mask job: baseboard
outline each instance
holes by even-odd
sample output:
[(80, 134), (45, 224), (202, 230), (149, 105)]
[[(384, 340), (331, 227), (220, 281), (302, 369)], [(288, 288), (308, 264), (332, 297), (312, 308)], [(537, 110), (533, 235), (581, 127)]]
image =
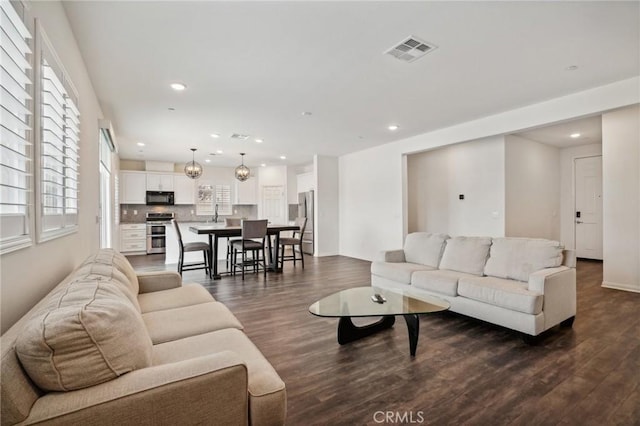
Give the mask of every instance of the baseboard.
[(319, 252), (315, 254), (315, 257), (319, 257), (336, 256), (340, 254), (336, 252), (335, 252)]
[(628, 284), (624, 284), (604, 281), (602, 283), (602, 287), (607, 288), (618, 290), (640, 293), (640, 287), (634, 286)]

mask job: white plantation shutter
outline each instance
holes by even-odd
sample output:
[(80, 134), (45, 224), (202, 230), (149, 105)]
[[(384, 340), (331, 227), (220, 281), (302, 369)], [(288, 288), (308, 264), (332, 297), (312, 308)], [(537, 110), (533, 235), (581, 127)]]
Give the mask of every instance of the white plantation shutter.
[(43, 241), (73, 232), (77, 229), (78, 219), (78, 203), (80, 115), (76, 102), (75, 92), (46, 37), (40, 30), (39, 43), (41, 47), (40, 74), (40, 108), (39, 181), (40, 185), (39, 202), (39, 240)]
[(0, 0), (0, 216), (0, 254), (31, 245), (29, 224), (32, 184), (32, 163), (31, 126), (32, 122), (31, 109), (31, 69), (30, 60), (32, 52), (28, 42), (32, 36), (8, 0)]
[(218, 206), (218, 215), (232, 215), (231, 194), (231, 189), (230, 185), (215, 185), (215, 202)]

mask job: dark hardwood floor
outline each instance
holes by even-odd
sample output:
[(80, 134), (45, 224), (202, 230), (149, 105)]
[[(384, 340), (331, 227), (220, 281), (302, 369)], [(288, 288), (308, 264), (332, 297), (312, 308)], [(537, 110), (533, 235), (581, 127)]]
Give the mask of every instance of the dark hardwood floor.
[[(244, 325), (247, 334), (274, 366), (288, 387), (288, 425), (347, 425), (384, 424), (386, 412), (391, 412), (386, 424), (483, 425), (640, 425), (640, 294), (602, 288), (602, 263), (578, 261), (578, 312), (573, 328), (556, 328), (533, 346), (525, 344), (518, 333), (449, 312), (422, 316), (417, 354), (413, 360), (409, 355), (407, 330), (404, 321), (397, 322), (393, 328), (345, 346), (338, 346), (336, 339), (337, 320), (314, 317), (307, 310), (309, 305), (324, 296), (345, 288), (368, 285), (370, 262), (337, 256), (320, 258), (306, 257), (305, 269), (287, 262), (283, 274), (249, 275), (244, 282), (239, 278), (227, 277), (219, 281), (207, 280), (203, 271), (184, 272), (184, 282), (202, 283), (216, 299), (226, 304)], [(129, 257), (137, 270), (164, 269), (161, 255)]]

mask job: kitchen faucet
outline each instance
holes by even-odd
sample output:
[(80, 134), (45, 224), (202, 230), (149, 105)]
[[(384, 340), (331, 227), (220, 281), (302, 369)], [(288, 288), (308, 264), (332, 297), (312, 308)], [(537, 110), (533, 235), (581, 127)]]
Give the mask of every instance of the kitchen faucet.
[(217, 223), (218, 219), (218, 204), (215, 204), (215, 206), (213, 220), (214, 223)]

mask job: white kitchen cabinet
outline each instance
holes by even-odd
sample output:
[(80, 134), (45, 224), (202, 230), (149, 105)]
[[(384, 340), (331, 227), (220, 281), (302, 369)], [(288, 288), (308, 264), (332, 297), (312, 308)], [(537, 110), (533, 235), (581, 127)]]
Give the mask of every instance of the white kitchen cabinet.
[(146, 173), (133, 171), (120, 171), (120, 204), (146, 204)]
[(235, 193), (234, 200), (233, 204), (240, 205), (253, 205), (258, 204), (257, 187), (255, 178), (250, 178), (243, 182), (235, 180)]
[(146, 173), (146, 191), (174, 191), (174, 174)]
[(120, 252), (125, 253), (146, 253), (146, 224), (142, 223), (143, 224), (120, 224)]
[(297, 192), (299, 193), (303, 192), (307, 192), (315, 189), (314, 180), (314, 176), (313, 172), (310, 172), (297, 175)]
[(183, 174), (176, 174), (174, 177), (174, 203), (177, 205), (191, 205), (195, 204), (195, 195), (196, 187), (195, 183), (196, 181), (190, 178)]

